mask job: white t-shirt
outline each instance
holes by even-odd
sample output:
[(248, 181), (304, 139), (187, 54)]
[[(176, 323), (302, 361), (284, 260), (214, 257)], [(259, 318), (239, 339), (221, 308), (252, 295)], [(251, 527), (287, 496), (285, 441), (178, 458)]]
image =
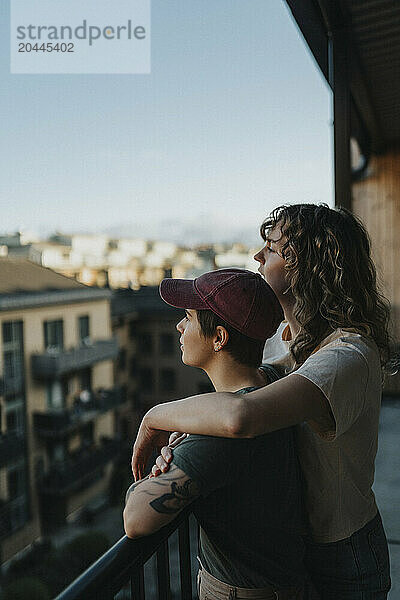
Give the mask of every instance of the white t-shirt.
[[(377, 447), (379, 416), (381, 397), (381, 370), (378, 349), (373, 340), (351, 331), (338, 329), (324, 339), (316, 351), (294, 372), (313, 382), (323, 393), (329, 402), (335, 422), (335, 430), (328, 432), (318, 432), (315, 424), (304, 423), (298, 427), (298, 440), (299, 456), (306, 487), (306, 504), (313, 540), (322, 543), (332, 542), (346, 538), (361, 528), (376, 515), (377, 509), (372, 488), (374, 477), (374, 465)], [(275, 346), (274, 364), (290, 363), (287, 342), (282, 342), (282, 349), (286, 346), (286, 353), (277, 358)], [(264, 357), (265, 362), (269, 362), (268, 345)]]

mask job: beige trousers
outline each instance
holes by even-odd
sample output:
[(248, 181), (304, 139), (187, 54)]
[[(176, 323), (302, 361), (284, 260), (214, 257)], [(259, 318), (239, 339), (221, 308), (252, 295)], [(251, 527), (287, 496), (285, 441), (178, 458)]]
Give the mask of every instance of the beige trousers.
[(199, 600), (303, 600), (303, 588), (290, 588), (278, 589), (272, 586), (265, 588), (243, 588), (231, 586), (215, 578), (200, 566), (197, 578), (197, 588)]

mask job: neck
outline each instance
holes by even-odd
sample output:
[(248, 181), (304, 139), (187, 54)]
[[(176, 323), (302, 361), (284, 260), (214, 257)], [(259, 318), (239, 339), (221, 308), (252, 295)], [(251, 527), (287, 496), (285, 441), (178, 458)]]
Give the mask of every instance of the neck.
[(225, 391), (226, 392), (233, 392), (246, 387), (264, 386), (266, 382), (264, 375), (260, 372), (258, 368), (245, 366), (238, 363), (234, 360), (225, 352), (221, 351), (215, 357), (211, 364), (203, 369), (208, 376), (217, 392)]
[(300, 330), (300, 326), (297, 320), (294, 315), (293, 309), (294, 309), (294, 302), (287, 302), (286, 306), (281, 300), (281, 304), (284, 312), (285, 319), (288, 323), (290, 329), (292, 341)]

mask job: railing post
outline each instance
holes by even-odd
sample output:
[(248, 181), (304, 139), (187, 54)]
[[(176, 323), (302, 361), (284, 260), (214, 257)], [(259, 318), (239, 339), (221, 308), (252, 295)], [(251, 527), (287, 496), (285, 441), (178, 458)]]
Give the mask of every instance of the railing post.
[(157, 551), (157, 567), (158, 589), (158, 600), (170, 600), (170, 580), (169, 563), (169, 559), (168, 538), (161, 545)]
[(181, 600), (192, 600), (192, 592), (191, 569), (190, 546), (189, 523), (189, 518), (188, 516), (179, 527), (178, 531), (179, 541), (179, 552), (180, 570), (181, 592)]
[(133, 575), (131, 577), (131, 600), (145, 600), (144, 574), (144, 564), (139, 565), (134, 571)]

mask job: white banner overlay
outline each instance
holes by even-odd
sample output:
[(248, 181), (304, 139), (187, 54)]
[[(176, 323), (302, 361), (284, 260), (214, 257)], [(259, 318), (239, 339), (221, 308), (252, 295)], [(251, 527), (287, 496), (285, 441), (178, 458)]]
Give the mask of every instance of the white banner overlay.
[(147, 74), (151, 72), (151, 44), (150, 40), (151, 22), (151, 0), (49, 0), (10, 0), (11, 7), (10, 32), (10, 72), (16, 74)]

